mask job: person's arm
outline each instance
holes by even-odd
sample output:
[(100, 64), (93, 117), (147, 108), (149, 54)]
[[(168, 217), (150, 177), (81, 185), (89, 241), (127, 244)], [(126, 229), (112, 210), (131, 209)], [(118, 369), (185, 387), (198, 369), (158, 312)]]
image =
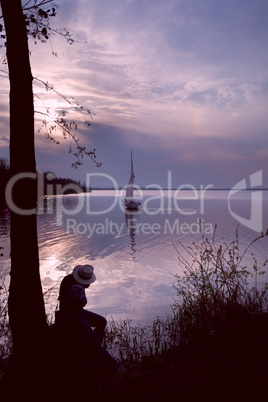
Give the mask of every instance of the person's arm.
[(78, 285), (73, 285), (70, 290), (69, 294), (72, 299), (74, 299), (74, 302), (78, 304), (80, 307), (84, 307), (87, 303), (87, 300), (85, 292), (85, 288), (81, 285), (77, 284)]

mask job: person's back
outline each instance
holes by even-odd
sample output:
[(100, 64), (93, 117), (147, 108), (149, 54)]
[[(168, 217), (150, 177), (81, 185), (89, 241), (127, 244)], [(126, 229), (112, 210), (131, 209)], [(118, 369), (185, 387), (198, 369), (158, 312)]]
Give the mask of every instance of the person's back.
[[(70, 274), (63, 278), (60, 286), (59, 297), (59, 303), (60, 301), (59, 307), (61, 312), (70, 314), (74, 314), (81, 313), (82, 309), (86, 303), (86, 299), (83, 286), (78, 284), (72, 274)], [(80, 286), (80, 294), (78, 288)]]

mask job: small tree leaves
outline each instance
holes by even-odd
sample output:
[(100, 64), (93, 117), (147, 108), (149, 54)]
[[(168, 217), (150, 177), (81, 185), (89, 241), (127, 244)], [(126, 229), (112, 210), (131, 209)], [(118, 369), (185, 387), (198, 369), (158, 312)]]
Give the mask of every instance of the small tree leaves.
[[(34, 43), (37, 44), (38, 41), (44, 43), (48, 41), (51, 35), (59, 35), (64, 37), (69, 44), (73, 44), (75, 41), (69, 31), (65, 28), (52, 28), (50, 25), (50, 18), (57, 16), (57, 6), (53, 2), (53, 0), (29, 0), (23, 7), (23, 11), (27, 30), (27, 34), (34, 39)], [(5, 29), (4, 25), (0, 24), (0, 39), (6, 40)]]
[[(56, 139), (58, 129), (60, 130), (64, 139), (70, 141), (69, 153), (70, 153), (74, 156), (76, 160), (71, 166), (74, 168), (78, 168), (78, 166), (82, 165), (82, 160), (84, 156), (90, 157), (97, 167), (101, 167), (102, 163), (96, 161), (96, 153), (95, 149), (89, 150), (80, 145), (79, 138), (76, 133), (79, 128), (81, 123), (88, 127), (91, 125), (88, 119), (92, 119), (94, 115), (90, 110), (83, 107), (72, 98), (70, 99), (56, 91), (52, 85), (37, 78), (35, 80), (45, 86), (46, 91), (52, 92), (66, 102), (70, 107), (68, 111), (63, 109), (61, 110), (57, 110), (57, 116), (52, 116), (48, 107), (45, 112), (35, 112), (43, 115), (43, 120), (38, 132), (44, 132), (45, 137), (56, 144), (60, 143), (58, 139)], [(76, 115), (75, 119), (67, 117), (71, 114)], [(76, 148), (73, 152), (72, 144)]]

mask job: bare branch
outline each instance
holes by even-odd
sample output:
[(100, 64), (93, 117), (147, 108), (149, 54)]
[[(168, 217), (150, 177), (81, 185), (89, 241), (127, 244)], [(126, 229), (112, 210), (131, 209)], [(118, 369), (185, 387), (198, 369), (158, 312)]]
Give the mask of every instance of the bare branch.
[(28, 4), (31, 3), (32, 0), (28, 0), (22, 7), (23, 11), (28, 11), (34, 8), (37, 8), (45, 6), (46, 4), (50, 4), (51, 2), (53, 5), (54, 0), (42, 0), (38, 2), (37, 0), (33, 0), (34, 4), (33, 6), (27, 7)]
[[(61, 131), (64, 139), (70, 139), (70, 144), (69, 153), (76, 157), (76, 162), (71, 165), (75, 168), (82, 164), (82, 160), (84, 156), (89, 156), (98, 168), (103, 164), (96, 161), (96, 156), (95, 149), (89, 150), (79, 144), (79, 139), (74, 131), (78, 129), (78, 125), (81, 120), (81, 115), (83, 118), (83, 124), (88, 128), (91, 124), (88, 119), (88, 116), (91, 120), (95, 114), (88, 109), (86, 109), (78, 103), (73, 100), (71, 100), (64, 95), (55, 90), (53, 86), (36, 77), (34, 80), (44, 85), (47, 91), (51, 91), (54, 93), (70, 105), (70, 109), (77, 115), (77, 119), (66, 119), (66, 110), (61, 110), (58, 114), (56, 118), (52, 118), (49, 112), (49, 107), (46, 112), (37, 112), (45, 117), (38, 131), (40, 133), (44, 127), (45, 129), (45, 136), (56, 144), (60, 143), (55, 137), (57, 126)], [(46, 117), (53, 120), (49, 125), (47, 122)], [(71, 144), (73, 141), (76, 151), (73, 151)]]

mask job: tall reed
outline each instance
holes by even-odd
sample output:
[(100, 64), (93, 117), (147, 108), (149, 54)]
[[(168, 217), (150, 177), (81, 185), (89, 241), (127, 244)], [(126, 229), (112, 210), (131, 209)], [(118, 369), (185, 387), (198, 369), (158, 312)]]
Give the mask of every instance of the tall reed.
[(166, 350), (178, 344), (178, 321), (175, 313), (172, 315), (167, 315), (166, 319), (156, 318), (151, 325), (147, 325), (143, 326), (139, 324), (134, 325), (131, 319), (122, 320), (118, 322), (116, 322), (112, 319), (108, 324), (105, 334), (104, 345), (111, 353), (114, 356), (127, 366), (139, 363), (143, 357), (153, 356), (157, 356)]
[(247, 317), (251, 314), (260, 314), (268, 311), (268, 286), (267, 282), (260, 288), (258, 279), (265, 274), (268, 260), (266, 258), (260, 265), (255, 255), (251, 252), (252, 262), (250, 266), (245, 265), (245, 258), (254, 244), (268, 236), (268, 230), (257, 237), (242, 250), (240, 246), (238, 228), (237, 227), (234, 241), (226, 242), (223, 238), (220, 243), (215, 241), (217, 225), (215, 225), (213, 236), (210, 240), (201, 232), (201, 242), (186, 246), (180, 242), (180, 249), (176, 247), (179, 262), (183, 267), (183, 275), (176, 275), (176, 281), (177, 299), (174, 303), (173, 307), (177, 314), (179, 321), (179, 335), (181, 343), (187, 343), (193, 336), (212, 335), (235, 323), (236, 318)]
[(221, 242), (216, 241), (216, 231), (217, 225), (215, 225), (213, 236), (210, 240), (203, 234), (200, 226), (201, 236), (200, 241), (187, 246), (180, 242), (179, 247), (175, 247), (178, 255), (178, 260), (183, 269), (183, 275), (175, 275), (177, 296), (174, 300), (171, 314), (164, 319), (156, 318), (150, 326), (133, 325), (130, 319), (117, 322), (113, 320), (108, 323), (105, 339), (105, 347), (125, 364), (128, 365), (141, 360), (145, 356), (156, 356), (174, 346), (185, 345), (192, 341), (222, 333), (234, 325), (238, 325), (243, 320), (248, 323), (250, 315), (265, 314), (268, 310), (268, 284), (266, 283), (260, 288), (258, 279), (266, 273), (266, 267), (268, 259), (259, 264), (257, 258), (251, 253), (252, 262), (249, 266), (245, 264), (245, 258), (254, 244), (268, 236), (268, 232), (261, 234), (249, 243), (243, 250), (240, 246), (238, 226), (235, 233), (235, 239), (227, 243), (223, 238)]

